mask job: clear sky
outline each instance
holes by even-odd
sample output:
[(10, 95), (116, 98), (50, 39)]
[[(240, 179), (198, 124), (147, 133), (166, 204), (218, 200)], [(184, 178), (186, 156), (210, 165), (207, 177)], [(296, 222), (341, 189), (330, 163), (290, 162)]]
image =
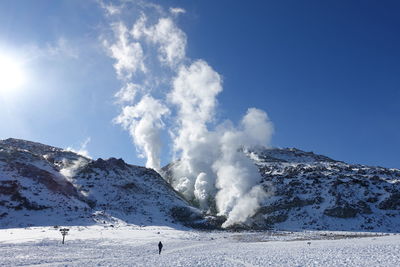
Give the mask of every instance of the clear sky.
[[(293, 147), (329, 156), (346, 162), (400, 168), (400, 1), (288, 1), (245, 1), (211, 0), (187, 1), (152, 1), (163, 10), (158, 16), (163, 17), (167, 12), (187, 39), (185, 58), (192, 61), (198, 59), (206, 61), (223, 78), (223, 90), (218, 96), (216, 121), (230, 120), (237, 123), (250, 106), (265, 110), (274, 126), (274, 133), (270, 145), (281, 147)], [(129, 28), (140, 18), (141, 11), (131, 7), (120, 14), (112, 14), (110, 7), (121, 7), (121, 2), (66, 0), (55, 1), (49, 0), (26, 1), (2, 0), (0, 6), (0, 139), (11, 137), (27, 139), (65, 148), (72, 147), (77, 151), (84, 142), (92, 158), (122, 157), (129, 163), (144, 165), (146, 160), (139, 158), (129, 133), (113, 121), (122, 111), (114, 95), (125, 85), (114, 66), (116, 59), (110, 55), (113, 26), (117, 20), (124, 21)], [(163, 146), (162, 164), (169, 163), (171, 147), (167, 134), (162, 135)], [(185, 12), (168, 13), (169, 7), (182, 8)], [(134, 75), (130, 82), (143, 81), (140, 75)], [(172, 124), (173, 117), (163, 123)]]

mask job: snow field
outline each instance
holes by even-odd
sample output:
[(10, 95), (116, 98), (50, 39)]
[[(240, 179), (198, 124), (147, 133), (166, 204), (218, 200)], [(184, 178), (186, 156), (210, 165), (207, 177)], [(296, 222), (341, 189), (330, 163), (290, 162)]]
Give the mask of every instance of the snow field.
[[(255, 242), (262, 233), (199, 232), (184, 230), (177, 230), (165, 227), (137, 227), (127, 226), (116, 228), (105, 228), (101, 226), (91, 226), (89, 227), (72, 227), (64, 245), (61, 244), (61, 235), (58, 230), (51, 227), (40, 227), (21, 229), (8, 229), (0, 230), (0, 266), (7, 266), (400, 266), (400, 235), (373, 236), (360, 238), (326, 240), (309, 240), (316, 237), (316, 232), (306, 232), (290, 233), (286, 235), (270, 233), (266, 237), (260, 238), (268, 242)], [(164, 245), (163, 252), (159, 256), (157, 244), (161, 240)]]

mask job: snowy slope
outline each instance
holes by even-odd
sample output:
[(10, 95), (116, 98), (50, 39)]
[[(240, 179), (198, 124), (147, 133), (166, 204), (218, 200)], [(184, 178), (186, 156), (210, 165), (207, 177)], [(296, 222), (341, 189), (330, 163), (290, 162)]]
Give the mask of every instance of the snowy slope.
[(295, 149), (280, 149), (274, 148), (270, 149), (259, 147), (244, 151), (257, 165), (263, 177), (262, 184), (266, 189), (273, 190), (274, 194), (263, 203), (262, 207), (254, 218), (252, 222), (262, 228), (272, 227), (279, 229), (312, 229), (380, 231), (400, 232), (400, 170), (360, 165), (355, 165), (333, 160), (327, 157)]
[[(171, 225), (182, 224), (206, 228), (212, 228), (224, 222), (224, 218), (210, 216), (205, 219), (200, 211), (192, 207), (178, 194), (154, 170), (127, 164), (121, 159), (93, 160), (69, 151), (37, 143), (15, 139), (0, 140), (0, 228), (52, 225), (88, 225), (95, 224), (118, 225), (130, 224), (139, 225)], [(320, 155), (295, 149), (270, 149), (259, 147), (243, 150), (246, 154), (258, 167), (262, 176), (261, 186), (273, 194), (264, 201), (256, 214), (246, 222), (246, 227), (258, 229), (311, 230), (377, 231), (386, 232), (400, 232), (400, 170), (349, 164)]]
[(129, 223), (139, 225), (173, 225), (181, 223), (177, 219), (184, 219), (186, 224), (204, 223), (201, 213), (187, 204), (155, 171), (142, 167), (127, 164), (121, 159), (112, 158), (105, 160), (101, 159), (93, 160), (69, 151), (37, 143), (15, 139), (0, 140), (0, 227), (4, 228), (40, 225), (88, 225), (98, 223), (112, 225)]
[[(262, 177), (260, 183), (268, 194), (255, 215), (250, 218), (242, 225), (236, 225), (232, 228), (239, 229), (247, 228), (258, 229), (272, 229), (295, 230), (307, 229), (314, 230), (377, 231), (400, 232), (400, 170), (351, 164), (335, 160), (325, 156), (303, 151), (293, 148), (282, 149), (278, 148), (253, 147), (241, 149), (257, 166)], [(174, 184), (173, 170), (179, 161), (167, 165), (163, 169), (163, 174), (166, 180)]]

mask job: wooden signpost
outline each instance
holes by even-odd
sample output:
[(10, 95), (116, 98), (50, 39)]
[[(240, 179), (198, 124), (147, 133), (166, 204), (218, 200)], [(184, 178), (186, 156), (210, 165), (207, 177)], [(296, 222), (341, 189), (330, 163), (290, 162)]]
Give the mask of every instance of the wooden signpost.
[(61, 228), (60, 231), (63, 237), (62, 244), (64, 244), (65, 236), (68, 234), (69, 230), (70, 229), (65, 228)]

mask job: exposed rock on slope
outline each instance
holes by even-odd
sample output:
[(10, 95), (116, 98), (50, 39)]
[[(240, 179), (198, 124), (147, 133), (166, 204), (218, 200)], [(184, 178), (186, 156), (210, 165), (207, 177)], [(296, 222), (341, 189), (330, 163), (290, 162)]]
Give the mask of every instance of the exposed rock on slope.
[[(261, 184), (266, 192), (272, 192), (271, 196), (264, 201), (256, 214), (242, 225), (236, 225), (232, 228), (237, 228), (299, 230), (303, 229), (326, 230), (344, 230), (400, 232), (400, 170), (361, 165), (349, 164), (320, 155), (291, 148), (282, 149), (274, 148), (256, 147), (241, 150), (257, 165), (262, 177)], [(173, 168), (179, 162), (173, 162), (163, 168), (163, 174), (166, 180), (174, 185)], [(216, 216), (216, 209), (210, 211)], [(190, 199), (194, 205), (195, 200)]]
[[(96, 223), (108, 224), (131, 223), (139, 225), (175, 225), (179, 222), (192, 226), (212, 228), (223, 223), (225, 218), (212, 216), (205, 219), (199, 210), (192, 207), (178, 194), (154, 170), (127, 164), (121, 159), (93, 160), (62, 149), (37, 143), (15, 139), (0, 140), (0, 227), (17, 227), (33, 225), (86, 225)], [(273, 191), (273, 195), (265, 200), (256, 214), (240, 227), (259, 229), (291, 229), (383, 231), (400, 232), (400, 170), (349, 164), (331, 159), (327, 157), (295, 149), (270, 149), (259, 147), (244, 150), (245, 154), (254, 161), (263, 178), (260, 184), (268, 191)], [(166, 179), (172, 175), (170, 169), (173, 163), (165, 168)]]
[(99, 159), (93, 160), (62, 149), (27, 141), (15, 139), (0, 140), (0, 227), (17, 227), (33, 225), (84, 225), (96, 223), (116, 224), (128, 222), (140, 225), (157, 224), (155, 225), (167, 224), (176, 225), (181, 214), (185, 213), (185, 223), (190, 225), (207, 226), (201, 214), (197, 209), (190, 207), (154, 170), (127, 164), (121, 159), (111, 158), (107, 160)]
[(349, 164), (331, 159), (327, 157), (295, 149), (276, 149), (254, 148), (244, 151), (258, 167), (263, 177), (262, 183), (264, 187), (273, 187), (274, 195), (266, 200), (257, 214), (250, 223), (262, 228), (271, 227), (285, 229), (305, 229), (358, 230), (385, 231), (400, 232), (400, 170)]

